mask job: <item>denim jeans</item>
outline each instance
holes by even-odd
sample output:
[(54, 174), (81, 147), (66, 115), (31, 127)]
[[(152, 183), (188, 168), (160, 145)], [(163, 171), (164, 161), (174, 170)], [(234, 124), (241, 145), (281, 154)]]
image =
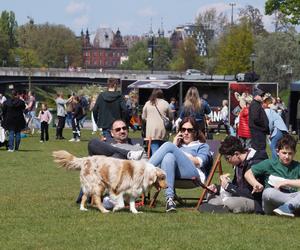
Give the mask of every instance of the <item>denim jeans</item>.
[(8, 146), (10, 150), (18, 150), (19, 148), (20, 143), (21, 139), (21, 133), (19, 132), (15, 132), (17, 131), (10, 130), (9, 133), (9, 139)]
[(283, 132), (281, 130), (277, 129), (277, 131), (275, 135), (275, 137), (274, 135), (271, 139), (271, 143), (270, 146), (272, 154), (272, 159), (276, 159), (278, 158), (276, 150), (276, 146), (278, 141), (283, 137)]
[(299, 209), (300, 207), (300, 192), (288, 193), (281, 192), (281, 191), (274, 188), (266, 188), (263, 192), (262, 201), (263, 199), (263, 208), (265, 213), (268, 214), (272, 214), (274, 209), (275, 209), (284, 204), (284, 203), (288, 204), (292, 204), (295, 208), (295, 209)]
[(164, 144), (165, 141), (161, 140), (152, 140), (151, 143), (151, 155), (152, 155), (159, 149), (162, 144)]
[(195, 166), (185, 153), (174, 144), (170, 142), (166, 142), (153, 154), (149, 161), (152, 164), (156, 166), (160, 166), (166, 173), (167, 182), (168, 186), (165, 193), (166, 198), (174, 198), (174, 186), (175, 178), (191, 178), (194, 176), (199, 176), (199, 173)]

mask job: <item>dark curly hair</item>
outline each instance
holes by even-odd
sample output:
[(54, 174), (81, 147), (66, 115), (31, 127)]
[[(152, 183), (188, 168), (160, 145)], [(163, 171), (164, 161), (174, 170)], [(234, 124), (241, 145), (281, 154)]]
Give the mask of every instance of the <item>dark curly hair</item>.
[(286, 148), (290, 149), (294, 152), (296, 152), (297, 141), (296, 141), (294, 137), (288, 134), (284, 135), (277, 143), (277, 149), (280, 150)]
[(222, 155), (234, 155), (235, 152), (245, 153), (248, 150), (242, 144), (242, 143), (237, 137), (231, 136), (227, 136), (221, 144), (220, 148), (219, 149), (219, 153)]
[(194, 133), (194, 140), (198, 140), (203, 143), (207, 142), (206, 141), (205, 135), (201, 132), (199, 124), (197, 123), (194, 117), (184, 117), (182, 121), (180, 122), (179, 127), (179, 131), (180, 131), (182, 127), (185, 123), (190, 122), (192, 125), (195, 132)]

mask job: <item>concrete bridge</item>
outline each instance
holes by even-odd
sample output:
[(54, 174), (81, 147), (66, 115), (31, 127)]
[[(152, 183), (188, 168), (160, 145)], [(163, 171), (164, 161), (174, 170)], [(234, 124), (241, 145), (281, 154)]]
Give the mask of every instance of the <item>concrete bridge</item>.
[(19, 84), (28, 84), (29, 82), (33, 83), (37, 85), (45, 85), (78, 84), (105, 84), (108, 78), (117, 78), (123, 80), (134, 80), (150, 79), (155, 76), (155, 78), (166, 79), (171, 78), (175, 79), (183, 77), (181, 76), (183, 75), (176, 72), (163, 71), (155, 72), (151, 73), (150, 71), (108, 70), (84, 69), (79, 68), (75, 69), (43, 68), (16, 68), (0, 67), (0, 85)]

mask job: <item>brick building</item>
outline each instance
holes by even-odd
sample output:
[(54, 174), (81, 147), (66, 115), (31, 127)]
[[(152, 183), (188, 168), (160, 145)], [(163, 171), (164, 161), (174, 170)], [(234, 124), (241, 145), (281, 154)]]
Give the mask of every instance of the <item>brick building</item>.
[(81, 33), (82, 48), (83, 58), (83, 66), (86, 68), (113, 69), (117, 68), (120, 65), (121, 57), (123, 58), (128, 55), (128, 48), (123, 41), (119, 28), (115, 34), (110, 28), (99, 28), (96, 32), (95, 36), (92, 42), (90, 40), (90, 35), (87, 29), (85, 35), (83, 31)]

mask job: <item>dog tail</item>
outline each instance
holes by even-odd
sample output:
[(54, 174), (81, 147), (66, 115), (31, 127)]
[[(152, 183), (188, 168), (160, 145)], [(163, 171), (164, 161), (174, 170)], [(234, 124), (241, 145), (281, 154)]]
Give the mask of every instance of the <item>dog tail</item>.
[(58, 163), (60, 167), (67, 168), (65, 169), (72, 170), (80, 170), (81, 168), (81, 164), (77, 164), (80, 162), (75, 160), (78, 159), (73, 155), (66, 151), (62, 150), (59, 151), (53, 151), (52, 155), (54, 158), (54, 162)]

